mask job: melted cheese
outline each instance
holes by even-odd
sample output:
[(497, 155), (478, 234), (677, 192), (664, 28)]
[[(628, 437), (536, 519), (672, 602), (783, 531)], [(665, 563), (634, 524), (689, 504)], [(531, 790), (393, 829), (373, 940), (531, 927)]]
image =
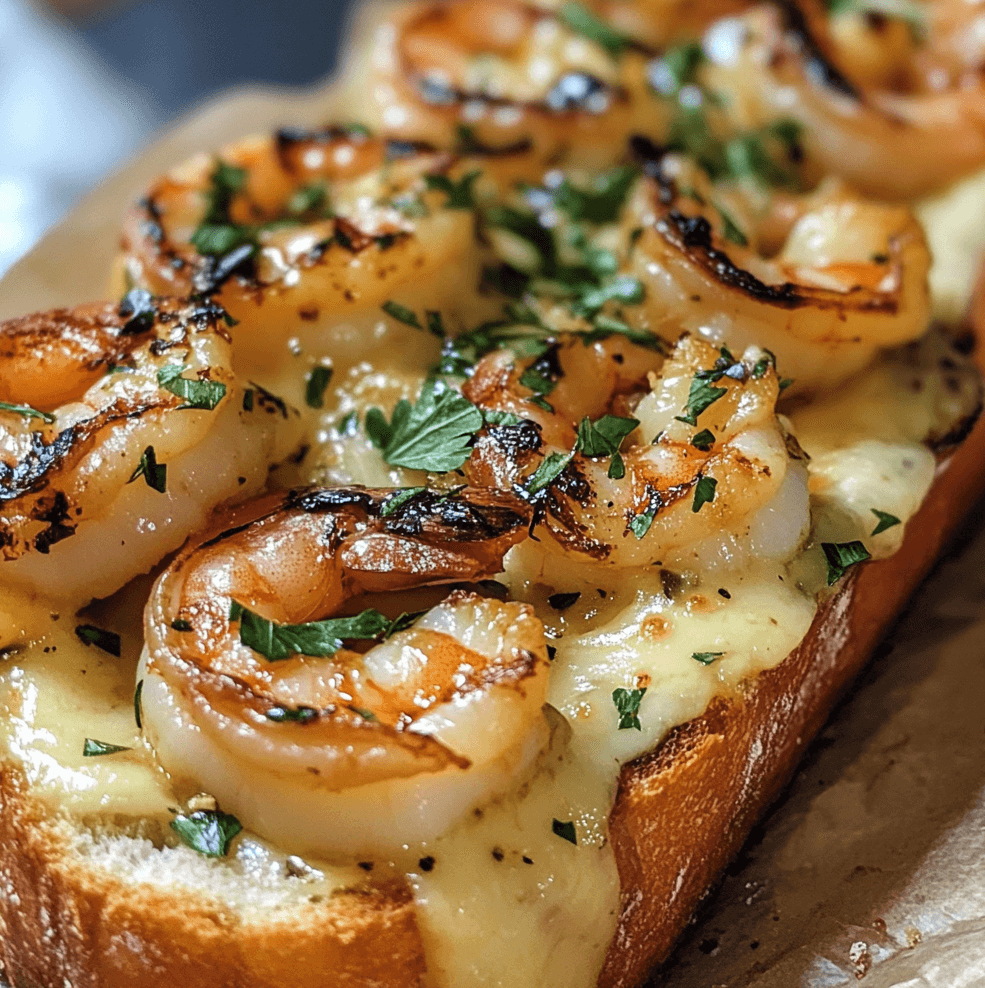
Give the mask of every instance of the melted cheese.
[[(619, 919), (619, 880), (606, 826), (621, 765), (659, 743), (669, 729), (701, 713), (711, 699), (780, 662), (799, 643), (810, 625), (827, 570), (818, 543), (861, 538), (875, 555), (887, 555), (899, 545), (903, 525), (872, 537), (873, 507), (907, 521), (922, 501), (934, 475), (935, 459), (921, 439), (949, 426), (976, 397), (974, 379), (954, 372), (931, 343), (886, 358), (825, 399), (790, 411), (792, 424), (807, 453), (813, 529), (796, 557), (737, 549), (725, 541), (637, 570), (599, 572), (569, 564), (531, 540), (512, 550), (504, 579), (514, 597), (533, 604), (556, 647), (549, 701), (559, 712), (551, 746), (523, 786), (509, 798), (485, 807), (439, 839), (406, 850), (376, 872), (405, 874), (415, 895), (431, 988), (592, 988)], [(75, 616), (51, 616), (43, 602), (6, 594), (0, 612), (0, 632), (7, 651), (0, 667), (0, 696), (8, 714), (0, 728), (4, 748), (21, 764), (36, 791), (78, 818), (157, 819), (164, 839), (174, 840), (164, 823), (191, 793), (177, 791), (138, 738), (133, 715), (134, 676), (141, 645), (140, 612), (150, 584), (143, 579), (85, 618), (122, 634), (120, 659), (79, 642)], [(364, 435), (337, 427), (344, 413), (377, 405), (389, 408), (419, 382), (428, 356), (407, 345), (381, 362), (356, 365), (337, 389), (337, 407), (312, 415), (309, 432), (316, 444), (299, 477), (318, 481), (413, 484), (424, 478), (383, 468)], [(214, 866), (239, 875), (286, 873), (289, 848), (272, 848), (247, 833), (237, 841), (232, 857)], [(645, 687), (639, 710), (640, 729), (620, 729), (612, 691)], [(310, 862), (309, 880), (328, 890), (357, 882), (355, 869)], [(85, 737), (132, 747), (131, 751), (98, 758), (81, 757)], [(577, 845), (555, 832), (554, 822), (574, 825)], [(558, 592), (580, 595), (565, 607), (548, 599)], [(692, 656), (721, 652), (706, 663)]]

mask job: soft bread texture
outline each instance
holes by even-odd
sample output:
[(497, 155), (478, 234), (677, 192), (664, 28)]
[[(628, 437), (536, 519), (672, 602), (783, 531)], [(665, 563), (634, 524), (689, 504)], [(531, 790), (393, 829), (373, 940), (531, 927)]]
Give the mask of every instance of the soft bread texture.
[[(49, 805), (30, 792), (17, 766), (7, 764), (0, 773), (0, 953), (13, 988), (294, 988), (301, 980), (312, 988), (413, 988), (421, 983), (426, 964), (409, 893), (400, 883), (368, 886), (312, 902), (307, 896), (280, 889), (250, 891), (217, 882), (209, 864), (185, 849), (157, 850), (150, 842), (122, 835), (95, 837), (77, 821), (52, 815)], [(804, 750), (985, 485), (985, 421), (941, 467), (925, 503), (909, 523), (898, 554), (858, 568), (820, 609), (806, 639), (783, 663), (748, 683), (739, 697), (717, 699), (701, 717), (673, 730), (655, 751), (624, 767), (610, 827), (623, 891), (620, 925), (599, 980), (600, 988), (631, 988), (665, 959), (690, 916), (792, 774)], [(985, 319), (985, 301), (979, 303), (977, 326)]]

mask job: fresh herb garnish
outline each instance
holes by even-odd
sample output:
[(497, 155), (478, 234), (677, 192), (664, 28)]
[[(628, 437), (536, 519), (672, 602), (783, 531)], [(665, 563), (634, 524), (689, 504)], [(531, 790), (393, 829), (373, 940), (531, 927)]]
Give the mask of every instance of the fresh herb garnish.
[(646, 536), (652, 525), (654, 519), (657, 512), (656, 508), (652, 507), (630, 519), (629, 526), (635, 537), (640, 540)]
[(173, 630), (181, 632), (188, 632), (194, 630), (191, 624), (188, 620), (179, 618), (172, 621), (170, 626)]
[(394, 301), (390, 300), (384, 303), (381, 307), (384, 312), (392, 318), (406, 325), (419, 330), (423, 328), (418, 317), (414, 311)]
[(75, 627), (75, 634), (86, 645), (94, 645), (98, 648), (116, 657), (121, 657), (121, 636), (114, 632), (99, 628), (90, 624), (82, 624)]
[(871, 534), (873, 536), (880, 534), (885, 531), (902, 523), (899, 518), (889, 513), (875, 509), (869, 509), (877, 518), (879, 522)]
[(749, 242), (747, 237), (738, 226), (730, 214), (720, 205), (716, 204), (716, 208), (722, 218), (723, 226), (723, 235), (725, 239), (739, 246), (746, 247)]
[(550, 454), (541, 461), (533, 475), (528, 478), (524, 486), (525, 491), (531, 495), (540, 493), (553, 484), (564, 471), (573, 458), (574, 453), (565, 453), (555, 452)]
[(216, 810), (199, 810), (187, 815), (180, 814), (169, 824), (185, 845), (207, 857), (221, 858), (227, 855), (232, 841), (243, 828), (235, 816)]
[(460, 468), (472, 453), (468, 443), (483, 426), (482, 414), (474, 405), (457, 392), (436, 381), (426, 383), (416, 403), (412, 405), (405, 398), (398, 402), (388, 423), (382, 411), (373, 407), (366, 413), (365, 422), (366, 431), (373, 443), (381, 449), (384, 458), (390, 465), (436, 472), (444, 472)]
[(704, 504), (713, 502), (715, 497), (715, 492), (717, 485), (717, 480), (710, 477), (699, 475), (694, 491), (694, 497), (692, 507), (692, 513), (698, 513)]
[(280, 624), (260, 616), (234, 601), (230, 610), (230, 622), (239, 622), (239, 636), (242, 643), (272, 662), (285, 660), (297, 655), (325, 657), (335, 654), (346, 640), (362, 640), (375, 639), (384, 633), (391, 624), (390, 620), (376, 610), (368, 609), (355, 616), (330, 619), (299, 624)]
[(331, 212), (328, 202), (327, 190), (325, 185), (318, 183), (299, 188), (292, 195), (286, 205), (286, 212), (289, 216), (297, 218), (330, 218)]
[(246, 183), (247, 174), (245, 169), (229, 165), (218, 159), (209, 179), (209, 185), (204, 194), (206, 209), (202, 220), (191, 236), (190, 241), (199, 254), (216, 257), (226, 255), (238, 247), (249, 245), (254, 252), (257, 248), (256, 233), (252, 227), (231, 222), (230, 211), (233, 199), (242, 191)]
[(618, 220), (629, 192), (639, 173), (637, 169), (629, 166), (623, 166), (604, 173), (595, 178), (589, 186), (575, 186), (566, 178), (553, 192), (553, 200), (556, 207), (567, 214), (573, 221), (599, 224), (612, 223)]
[(641, 688), (629, 690), (621, 688), (614, 690), (612, 694), (612, 699), (619, 716), (618, 730), (632, 729), (642, 730), (641, 722), (638, 715), (641, 701), (647, 690), (646, 686)]
[(722, 657), (726, 653), (722, 652), (693, 652), (691, 658), (704, 665), (709, 665), (713, 663), (715, 659)]
[[(707, 376), (708, 372), (700, 372), (695, 375), (690, 384), (688, 399), (684, 416), (675, 416), (676, 420), (692, 425), (697, 425), (698, 418), (708, 407), (726, 394), (728, 389), (715, 387), (712, 382)], [(718, 379), (721, 375), (720, 373), (714, 380)]]
[(552, 820), (552, 830), (555, 835), (577, 846), (577, 838), (575, 826), (573, 821), (561, 821), (555, 818)]
[(159, 369), (157, 377), (159, 383), (164, 389), (177, 396), (184, 399), (186, 403), (177, 407), (180, 409), (191, 409), (214, 410), (225, 396), (227, 389), (225, 383), (204, 379), (189, 379), (181, 377), (187, 366), (172, 364)]
[(379, 511), (380, 517), (387, 517), (396, 512), (396, 510), (408, 501), (425, 491), (428, 488), (421, 486), (401, 489), (386, 498)]
[(698, 69), (704, 61), (704, 54), (700, 42), (694, 41), (665, 49), (659, 58), (650, 64), (648, 75), (650, 84), (660, 95), (668, 97), (675, 96), (686, 86), (695, 83)]
[(296, 708), (279, 706), (275, 706), (266, 710), (265, 715), (268, 719), (276, 723), (293, 722), (304, 724), (312, 722), (318, 718), (318, 711), (314, 708), (302, 706)]
[(35, 409), (29, 406), (12, 404), (5, 402), (0, 402), (0, 410), (7, 411), (18, 414), (26, 418), (38, 418), (48, 424), (55, 423), (56, 417), (49, 413)]
[(585, 416), (579, 424), (575, 450), (591, 457), (611, 456), (611, 460), (608, 476), (613, 479), (622, 479), (625, 475), (625, 467), (619, 452), (619, 448), (622, 442), (640, 423), (637, 419), (605, 415), (593, 422)]
[(85, 737), (82, 755), (85, 757), (97, 757), (132, 750), (130, 747), (117, 745)]
[(715, 440), (714, 434), (709, 429), (704, 429), (693, 436), (690, 443), (693, 447), (701, 451), (708, 451), (713, 447)]
[(827, 585), (831, 586), (838, 582), (850, 567), (871, 558), (870, 554), (861, 541), (854, 540), (846, 543), (822, 543), (821, 547), (828, 564)]
[(566, 2), (558, 12), (558, 19), (573, 31), (587, 38), (604, 49), (613, 58), (618, 58), (632, 43), (630, 38), (616, 30), (578, 2)]
[(154, 446), (150, 445), (145, 448), (142, 454), (138, 465), (130, 477), (127, 483), (132, 483), (142, 476), (148, 487), (160, 493), (166, 493), (167, 464), (157, 462)]
[(424, 176), (427, 189), (446, 193), (447, 199), (444, 205), (446, 209), (458, 209), (469, 210), (477, 208), (474, 193), (474, 184), (482, 173), (477, 170), (469, 172), (456, 182), (444, 174), (435, 174)]
[(333, 375), (333, 368), (321, 365), (313, 367), (306, 380), (305, 397), (306, 404), (310, 407), (320, 410), (324, 405), (324, 395)]
[(639, 279), (626, 275), (619, 275), (610, 282), (583, 292), (574, 307), (576, 313), (590, 319), (609, 302), (615, 302), (627, 305), (638, 305), (645, 299), (645, 288)]

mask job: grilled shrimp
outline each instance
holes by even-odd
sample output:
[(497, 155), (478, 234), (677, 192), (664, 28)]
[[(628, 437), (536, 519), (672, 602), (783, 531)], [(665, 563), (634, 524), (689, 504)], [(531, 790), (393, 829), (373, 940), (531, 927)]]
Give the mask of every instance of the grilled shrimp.
[(232, 330), (237, 366), (265, 368), (273, 359), (304, 348), (353, 363), (381, 345), (381, 323), (391, 332), (408, 332), (399, 322), (383, 320), (379, 307), (388, 302), (414, 309), (425, 307), (452, 317), (465, 295), (461, 285), (480, 281), (469, 203), (476, 176), (462, 175), (451, 157), (416, 144), (373, 138), (364, 129), (331, 127), (317, 132), (281, 131), (271, 137), (256, 137), (224, 149), (217, 158), (201, 154), (156, 182), (129, 215), (124, 228), (121, 274), (128, 282), (158, 293), (205, 295), (217, 299), (240, 324)]
[[(624, 235), (635, 240), (630, 269), (646, 287), (646, 298), (639, 310), (657, 332), (667, 323), (737, 347), (753, 344), (772, 350), (782, 373), (795, 381), (798, 390), (820, 389), (844, 379), (868, 363), (879, 349), (916, 339), (926, 330), (931, 313), (927, 276), (931, 259), (921, 227), (909, 209), (867, 201), (848, 192), (838, 180), (827, 181), (812, 193), (798, 194), (776, 189), (768, 193), (752, 185), (714, 183), (689, 158), (658, 154), (646, 163), (647, 176), (638, 186), (624, 213)], [(643, 150), (649, 142), (635, 142)]]
[[(868, 195), (892, 201), (910, 200), (944, 187), (985, 166), (985, 8), (960, 0), (922, 0), (898, 5), (901, 14), (893, 17), (893, 3), (885, 4), (885, 15), (867, 13), (861, 6), (845, 5), (843, 13), (829, 14), (822, 0), (790, 0), (758, 5), (742, 18), (718, 23), (705, 40), (705, 50), (715, 62), (705, 82), (723, 95), (732, 113), (752, 126), (783, 118), (802, 125), (802, 143), (809, 178), (837, 174)], [(916, 25), (900, 17), (917, 17)]]
[[(184, 550), (155, 586), (144, 617), (147, 646), (140, 673), (143, 727), (168, 773), (207, 791), (260, 835), (309, 854), (381, 854), (437, 835), (465, 813), (514, 786), (546, 742), (543, 706), (548, 668), (543, 628), (528, 606), (456, 591), (404, 630), (373, 609), (355, 613), (358, 595), (387, 594), (425, 586), (482, 580), (501, 571), (503, 554), (526, 534), (528, 509), (507, 493), (466, 489), (450, 494), (357, 488), (310, 488), (263, 499), (233, 512)], [(376, 638), (383, 641), (362, 652), (343, 643)]]
[(230, 345), (221, 309), (214, 305), (150, 299), (145, 293), (133, 292), (120, 305), (100, 304), (38, 314), (0, 322), (0, 569), (5, 581), (75, 603), (109, 594), (178, 547), (220, 501), (256, 492), (265, 482), (268, 468), (290, 452), (300, 435), (295, 415), (266, 393), (247, 399), (232, 373)]
[(697, 37), (714, 21), (740, 12), (750, 5), (750, 0), (713, 0), (703, 3), (692, 0), (597, 0), (593, 5), (599, 12), (599, 16), (610, 23), (617, 31), (629, 35), (655, 47), (659, 47)]
[(538, 178), (546, 163), (592, 168), (609, 166), (621, 157), (628, 134), (656, 127), (667, 108), (648, 88), (646, 75), (649, 53), (643, 45), (607, 27), (602, 35), (564, 12), (554, 13), (518, 0), (440, 0), (403, 7), (382, 23), (368, 49), (373, 122), (388, 132), (451, 147), (464, 135), (486, 149), (530, 148), (531, 155), (506, 163), (509, 172), (525, 166), (527, 179)]
[[(506, 349), (483, 358), (462, 393), (486, 412), (511, 413), (515, 421), (489, 425), (477, 439), (465, 472), (472, 483), (515, 490), (528, 498), (552, 539), (548, 543), (571, 559), (592, 560), (608, 566), (639, 566), (680, 553), (724, 532), (736, 532), (779, 493), (787, 477), (805, 491), (793, 538), (799, 539), (806, 524), (806, 482), (802, 468), (789, 470), (788, 438), (774, 411), (779, 389), (771, 355), (752, 346), (738, 359), (691, 335), (681, 338), (667, 361), (619, 337), (586, 344), (581, 338), (560, 334), (529, 367)], [(534, 377), (556, 382), (544, 397), (530, 390)]]

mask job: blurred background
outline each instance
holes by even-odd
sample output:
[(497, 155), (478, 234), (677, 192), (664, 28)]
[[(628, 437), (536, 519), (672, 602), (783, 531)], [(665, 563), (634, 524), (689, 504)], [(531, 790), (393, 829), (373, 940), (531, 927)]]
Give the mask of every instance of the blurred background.
[(1, 275), (99, 179), (150, 140), (155, 131), (223, 89), (245, 82), (306, 86), (334, 71), (340, 39), (352, 0), (294, 0), (282, 3), (253, 0), (0, 0), (0, 271)]

